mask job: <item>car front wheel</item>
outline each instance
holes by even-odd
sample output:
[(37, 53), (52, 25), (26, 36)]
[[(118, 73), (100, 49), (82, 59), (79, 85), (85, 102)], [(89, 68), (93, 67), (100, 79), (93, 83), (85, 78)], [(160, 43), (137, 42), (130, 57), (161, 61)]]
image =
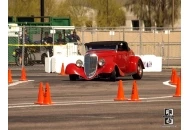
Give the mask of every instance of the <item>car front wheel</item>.
[(79, 76), (74, 74), (73, 74), (69, 75), (70, 82), (71, 81), (75, 81), (79, 79)]
[(139, 62), (138, 61), (137, 72), (137, 73), (133, 75), (132, 74), (133, 79), (138, 80), (142, 78), (143, 74), (143, 67), (141, 63)]
[(116, 70), (114, 69), (111, 74), (110, 77), (111, 82), (112, 81), (116, 81)]

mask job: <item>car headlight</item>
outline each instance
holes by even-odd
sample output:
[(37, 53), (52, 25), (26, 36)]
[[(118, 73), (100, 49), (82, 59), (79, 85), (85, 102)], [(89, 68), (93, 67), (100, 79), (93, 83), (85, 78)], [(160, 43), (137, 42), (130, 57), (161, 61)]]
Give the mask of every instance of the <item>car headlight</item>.
[(99, 66), (103, 66), (105, 64), (105, 60), (104, 59), (100, 59), (98, 62)]
[(79, 67), (81, 67), (83, 64), (82, 59), (81, 61), (80, 59), (76, 61), (76, 65)]

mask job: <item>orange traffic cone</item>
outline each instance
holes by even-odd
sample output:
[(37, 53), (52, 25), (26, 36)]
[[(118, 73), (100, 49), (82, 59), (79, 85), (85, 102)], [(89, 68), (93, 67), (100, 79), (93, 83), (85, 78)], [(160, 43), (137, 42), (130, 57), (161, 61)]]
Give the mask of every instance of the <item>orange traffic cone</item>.
[(8, 84), (12, 83), (13, 82), (12, 79), (12, 74), (10, 69), (8, 69)]
[(172, 67), (172, 73), (170, 79), (170, 83), (173, 83), (174, 69)]
[(49, 83), (46, 83), (45, 93), (44, 94), (44, 98), (43, 105), (48, 105), (52, 104), (51, 96), (50, 91)]
[(175, 85), (177, 85), (178, 79), (177, 71), (176, 70), (174, 71), (173, 82), (171, 82)]
[(125, 99), (124, 93), (122, 80), (119, 80), (118, 86), (118, 90), (117, 97), (113, 100), (118, 101), (123, 101), (128, 99), (126, 97)]
[(181, 78), (179, 76), (178, 79), (176, 87), (176, 91), (174, 95), (172, 96), (175, 97), (181, 97)]
[(134, 80), (133, 85), (131, 96), (131, 99), (128, 101), (140, 101), (138, 94), (137, 86), (136, 81), (137, 80)]
[(65, 75), (64, 67), (64, 63), (62, 63), (62, 67), (61, 70), (60, 75)]
[(43, 84), (43, 82), (40, 82), (38, 95), (38, 99), (36, 103), (35, 101), (35, 104), (43, 104), (44, 98)]
[(27, 81), (25, 68), (23, 66), (21, 72), (21, 77), (20, 81)]

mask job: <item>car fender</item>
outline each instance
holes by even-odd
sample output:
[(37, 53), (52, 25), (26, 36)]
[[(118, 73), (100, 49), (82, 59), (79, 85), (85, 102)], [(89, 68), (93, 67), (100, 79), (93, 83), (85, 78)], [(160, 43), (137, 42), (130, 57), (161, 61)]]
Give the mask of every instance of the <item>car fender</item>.
[(79, 75), (84, 77), (85, 76), (84, 73), (84, 68), (82, 67), (75, 66), (77, 65), (75, 63), (71, 63), (67, 65), (65, 69), (65, 74), (69, 74), (67, 75), (74, 74)]
[(110, 63), (108, 64), (107, 64), (102, 68), (100, 72), (103, 73), (112, 73), (112, 72), (115, 68), (118, 74), (119, 73), (118, 75), (124, 76), (125, 74), (121, 71), (116, 63)]
[(138, 62), (139, 62), (139, 60), (142, 65), (142, 66), (144, 70), (144, 65), (140, 57), (136, 56), (131, 56), (129, 59), (129, 65), (128, 70), (129, 68), (128, 72), (130, 73), (134, 73), (135, 72), (136, 73), (137, 72)]
[(116, 65), (117, 67), (116, 63), (111, 62), (113, 63), (108, 63), (103, 66), (101, 70), (101, 73), (111, 73), (115, 68)]

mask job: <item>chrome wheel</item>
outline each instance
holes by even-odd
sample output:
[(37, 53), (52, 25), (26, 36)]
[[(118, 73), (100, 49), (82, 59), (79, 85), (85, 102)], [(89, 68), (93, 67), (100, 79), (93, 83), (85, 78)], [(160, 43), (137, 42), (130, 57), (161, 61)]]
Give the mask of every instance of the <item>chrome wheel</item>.
[(143, 74), (143, 67), (140, 61), (138, 63), (137, 69), (137, 73), (132, 75), (133, 79), (138, 80), (142, 78)]

